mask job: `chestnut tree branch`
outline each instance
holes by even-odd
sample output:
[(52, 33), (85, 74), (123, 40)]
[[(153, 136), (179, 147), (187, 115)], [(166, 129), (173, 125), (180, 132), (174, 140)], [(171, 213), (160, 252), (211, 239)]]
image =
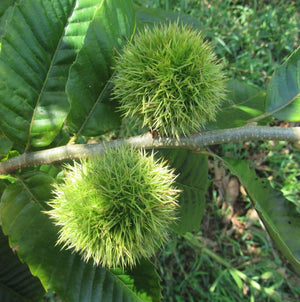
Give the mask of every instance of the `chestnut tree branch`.
[(292, 127), (286, 128), (278, 127), (256, 126), (245, 126), (243, 127), (202, 132), (189, 137), (178, 138), (153, 138), (150, 133), (145, 135), (137, 136), (126, 139), (120, 139), (108, 142), (96, 144), (85, 144), (80, 145), (76, 144), (71, 144), (51, 149), (23, 154), (0, 163), (0, 174), (9, 174), (21, 168), (38, 165), (47, 164), (73, 159), (84, 158), (97, 154), (101, 154), (107, 148), (115, 148), (127, 144), (140, 148), (150, 149), (155, 148), (159, 149), (164, 148), (185, 148), (193, 150), (197, 149), (203, 146), (232, 142), (255, 140), (267, 140), (297, 142), (300, 141), (300, 127)]

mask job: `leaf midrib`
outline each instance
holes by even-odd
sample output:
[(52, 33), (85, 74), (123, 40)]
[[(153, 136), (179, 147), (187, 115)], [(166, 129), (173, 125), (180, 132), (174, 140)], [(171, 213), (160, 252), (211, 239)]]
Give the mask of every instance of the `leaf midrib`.
[[(66, 29), (69, 23), (69, 18), (68, 18), (66, 22), (60, 38), (57, 44), (57, 46), (51, 60), (46, 76), (39, 94), (38, 97), (35, 108), (34, 107), (32, 118), (30, 124), (28, 138), (27, 143), (25, 148), (25, 152), (29, 150), (30, 149), (31, 141), (31, 136), (32, 130), (34, 123), (37, 110), (37, 109), (39, 105), (49, 79), (50, 72), (52, 71), (58, 51), (59, 51), (62, 40), (65, 35)], [(73, 15), (77, 2), (75, 0), (71, 11), (70, 12), (69, 17)]]

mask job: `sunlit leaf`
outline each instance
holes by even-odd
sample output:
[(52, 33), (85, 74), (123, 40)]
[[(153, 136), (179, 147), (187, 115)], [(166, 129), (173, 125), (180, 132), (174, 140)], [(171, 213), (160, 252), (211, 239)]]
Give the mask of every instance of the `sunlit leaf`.
[[(227, 100), (223, 104), (218, 114), (217, 113), (216, 121), (208, 124), (207, 127), (209, 129), (221, 129), (239, 127), (244, 125), (248, 123), (251, 119), (261, 115), (265, 113), (265, 93), (259, 89), (238, 81), (236, 80), (230, 80), (227, 84)], [(259, 122), (264, 125), (269, 120), (265, 119)]]
[(115, 108), (115, 103), (109, 100), (111, 86), (108, 82), (113, 73), (112, 66), (114, 63), (114, 58), (121, 49), (122, 45), (130, 40), (135, 30), (135, 16), (131, 1), (127, 0), (112, 0), (110, 1), (103, 1), (103, 5), (97, 11), (89, 29), (83, 46), (76, 60), (71, 69), (67, 87), (67, 91), (71, 105), (71, 109), (68, 118), (68, 122), (69, 130), (77, 135), (92, 136), (96, 136), (116, 128), (120, 125), (120, 117)]
[(290, 56), (274, 73), (270, 81), (267, 91), (266, 107), (266, 111), (272, 113), (273, 116), (279, 119), (292, 122), (296, 122), (300, 121), (300, 46)]
[(100, 5), (100, 1), (68, 0), (54, 0), (50, 1), (34, 0), (23, 0), (13, 8), (11, 19), (5, 29), (5, 33), (2, 38), (2, 46), (0, 58), (0, 127), (8, 138), (21, 150), (27, 149), (31, 146), (41, 147), (49, 145), (53, 140), (60, 130), (69, 110), (69, 105), (65, 91), (65, 87), (70, 66), (74, 60), (79, 49), (82, 45), (89, 23), (93, 17), (96, 4)]

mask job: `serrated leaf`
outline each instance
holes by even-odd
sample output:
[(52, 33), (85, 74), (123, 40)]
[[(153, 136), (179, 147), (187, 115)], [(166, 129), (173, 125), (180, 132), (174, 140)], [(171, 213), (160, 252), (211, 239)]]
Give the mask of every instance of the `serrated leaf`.
[(131, 1), (127, 0), (105, 0), (96, 12), (95, 17), (89, 29), (83, 46), (78, 56), (71, 69), (69, 79), (67, 85), (67, 91), (71, 105), (71, 109), (68, 118), (68, 125), (71, 132), (76, 134), (76, 136), (82, 135), (87, 136), (97, 136), (113, 129), (117, 128), (120, 124), (120, 118), (115, 109), (115, 103), (109, 100), (111, 84), (107, 83), (112, 75), (112, 70), (113, 60), (116, 52), (121, 50), (122, 44), (130, 40), (135, 28), (135, 17)]
[(160, 283), (161, 279), (157, 272), (154, 264), (148, 260), (143, 259), (138, 265), (129, 272), (129, 274), (134, 280), (134, 284), (136, 291), (143, 295), (143, 301), (148, 301), (157, 302), (161, 301), (161, 288)]
[(231, 172), (237, 175), (244, 186), (252, 203), (259, 215), (267, 230), (277, 247), (293, 266), (296, 271), (300, 274), (300, 214), (296, 209), (295, 205), (286, 199), (281, 192), (272, 189), (268, 181), (264, 179), (259, 179), (254, 171), (250, 169), (248, 163), (244, 161), (239, 161), (231, 159), (226, 159), (225, 163), (230, 168)]
[(81, 46), (89, 24), (93, 17), (96, 5), (100, 1), (70, 0), (54, 0), (50, 1), (34, 0), (24, 0), (14, 7), (9, 23), (2, 38), (2, 46), (0, 58), (0, 127), (8, 138), (14, 142), (19, 150), (28, 150), (30, 146), (40, 147), (49, 145), (53, 140), (60, 130), (69, 110), (69, 105), (65, 91), (65, 87), (70, 66), (74, 60), (78, 51)]
[(155, 265), (148, 260), (144, 259), (135, 267), (130, 271), (125, 272), (120, 269), (111, 269), (110, 272), (125, 284), (130, 289), (135, 292), (137, 296), (141, 301), (146, 302), (159, 302), (161, 297), (160, 278), (156, 271)]
[[(18, 302), (25, 301), (39, 301), (44, 296), (45, 291), (40, 282), (37, 278), (32, 276), (26, 264), (21, 263), (16, 254), (9, 246), (7, 237), (3, 233), (0, 227), (0, 301), (3, 302), (5, 301), (10, 302), (14, 301)], [(16, 245), (15, 249), (19, 248)]]
[(47, 206), (46, 201), (51, 198), (51, 184), (54, 180), (45, 173), (34, 171), (23, 176), (17, 183), (10, 185), (5, 189), (0, 202), (0, 220), (4, 233), (9, 237), (10, 245), (17, 247), (18, 256), (28, 265), (33, 275), (38, 277), (43, 285), (47, 290), (51, 289), (57, 293), (63, 301), (71, 302), (75, 301), (102, 302), (100, 301), (111, 302), (117, 301), (124, 302), (138, 301), (142, 302), (146, 292), (149, 295), (147, 290), (140, 291), (136, 290), (134, 276), (124, 272), (118, 269), (109, 271), (101, 267), (93, 266), (92, 262), (85, 263), (79, 255), (69, 250), (62, 250), (56, 243), (58, 236), (58, 229), (49, 219), (47, 215), (43, 213)]
[[(222, 129), (238, 127), (242, 126), (252, 119), (265, 113), (265, 92), (257, 88), (248, 85), (236, 80), (232, 80), (227, 82), (227, 100), (223, 104), (218, 113), (215, 122), (212, 122), (207, 125), (207, 129)], [(270, 120), (264, 119), (258, 124), (262, 125), (266, 124)]]
[(266, 108), (266, 112), (272, 113), (273, 116), (279, 119), (292, 122), (296, 122), (300, 121), (300, 46), (290, 56), (274, 73), (271, 79), (267, 89)]
[(179, 220), (175, 228), (176, 233), (182, 234), (186, 232), (197, 231), (199, 230), (204, 213), (206, 202), (205, 194), (209, 186), (208, 171), (208, 164), (207, 157), (188, 150), (170, 149), (165, 150), (161, 150), (157, 153), (165, 158), (166, 158), (170, 166), (175, 169), (175, 173), (180, 176), (176, 179), (176, 186), (182, 190), (179, 200), (180, 205), (179, 212)]

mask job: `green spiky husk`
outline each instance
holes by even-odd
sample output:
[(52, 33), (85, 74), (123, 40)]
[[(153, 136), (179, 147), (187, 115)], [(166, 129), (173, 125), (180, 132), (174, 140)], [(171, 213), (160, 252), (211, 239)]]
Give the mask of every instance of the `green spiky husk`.
[(101, 264), (106, 267), (133, 267), (142, 258), (148, 258), (152, 256), (160, 245), (167, 240), (170, 227), (176, 218), (176, 209), (178, 205), (176, 201), (179, 192), (174, 186), (175, 174), (160, 160), (156, 160), (153, 155), (147, 155), (143, 152), (126, 146), (118, 149), (107, 149), (103, 155), (66, 166), (64, 182), (56, 185), (54, 190), (55, 198), (49, 203), (52, 208), (48, 213), (56, 225), (60, 226), (60, 231), (58, 243), (81, 253), (85, 260), (93, 259), (96, 265)]
[(115, 66), (116, 76), (112, 81), (114, 85), (114, 97), (120, 101), (120, 111), (126, 116), (134, 118), (145, 127), (157, 131), (161, 135), (177, 137), (181, 135), (189, 135), (194, 132), (201, 130), (207, 122), (215, 120), (216, 114), (225, 96), (225, 75), (222, 69), (224, 65), (216, 58), (211, 46), (203, 37), (201, 33), (186, 26), (179, 26), (177, 22), (166, 25), (156, 26), (151, 30), (147, 26), (144, 31), (136, 35), (133, 43), (129, 43), (124, 49)]

